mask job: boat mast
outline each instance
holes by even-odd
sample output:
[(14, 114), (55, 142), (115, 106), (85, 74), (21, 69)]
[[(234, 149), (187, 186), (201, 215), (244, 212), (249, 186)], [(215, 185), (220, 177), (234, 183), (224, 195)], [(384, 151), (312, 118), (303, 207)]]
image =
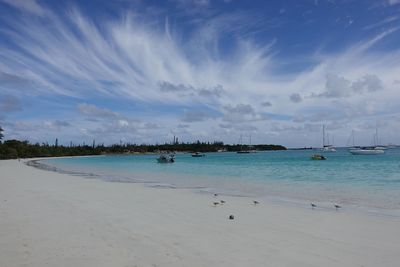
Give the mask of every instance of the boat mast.
[(323, 147), (325, 147), (325, 125), (323, 125), (323, 141), (322, 139), (323, 143)]
[(326, 146), (329, 146), (330, 144), (330, 136), (328, 132), (326, 135), (326, 140), (327, 138), (326, 142), (327, 140)]

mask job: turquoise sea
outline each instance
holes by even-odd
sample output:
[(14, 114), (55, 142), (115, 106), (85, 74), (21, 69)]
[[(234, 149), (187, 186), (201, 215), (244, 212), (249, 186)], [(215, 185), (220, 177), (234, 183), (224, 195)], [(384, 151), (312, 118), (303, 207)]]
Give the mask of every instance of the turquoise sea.
[(97, 178), (112, 182), (123, 182), (142, 183), (148, 186), (167, 188), (189, 188), (201, 193), (216, 193), (239, 196), (249, 196), (267, 201), (281, 201), (303, 205), (308, 205), (310, 201), (318, 203), (321, 208), (329, 208), (334, 203), (340, 203), (343, 207), (356, 208), (376, 212), (396, 214), (400, 211), (400, 148), (386, 150), (385, 154), (368, 156), (352, 155), (345, 149), (340, 149), (336, 152), (323, 154), (329, 159), (325, 161), (314, 161), (310, 159), (310, 155), (321, 152), (314, 150), (303, 150), (269, 151), (246, 154), (228, 153), (206, 153), (205, 157), (195, 158), (188, 154), (176, 154), (176, 163), (168, 164), (156, 163), (157, 155), (126, 155), (62, 158), (43, 160), (40, 162), (55, 167), (60, 171), (78, 174), (90, 178)]

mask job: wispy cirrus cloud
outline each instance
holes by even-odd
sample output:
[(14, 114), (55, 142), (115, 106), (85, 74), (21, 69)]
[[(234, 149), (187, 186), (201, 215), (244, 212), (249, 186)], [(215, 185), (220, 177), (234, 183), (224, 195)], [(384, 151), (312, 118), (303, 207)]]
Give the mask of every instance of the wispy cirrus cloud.
[(118, 119), (122, 117), (121, 115), (108, 109), (102, 108), (100, 108), (94, 105), (90, 104), (83, 103), (78, 105), (78, 112), (83, 115), (90, 118), (101, 119)]
[(42, 16), (46, 14), (47, 13), (46, 9), (41, 6), (36, 0), (1, 0), (0, 2), (3, 2), (9, 5), (21, 10), (22, 11), (34, 14), (35, 15)]
[(19, 99), (13, 96), (9, 95), (4, 95), (6, 96), (0, 96), (0, 112), (3, 113), (7, 113), (11, 112), (20, 111), (22, 108), (21, 104)]
[(388, 0), (389, 5), (393, 5), (400, 4), (400, 0)]
[[(223, 13), (213, 10), (210, 2), (181, 3), (181, 5), (196, 5), (207, 13), (199, 16), (180, 10), (176, 17), (188, 17), (187, 23), (192, 29), (184, 31), (168, 16), (156, 19), (130, 11), (100, 20), (86, 14), (76, 7), (57, 12), (34, 1), (2, 1), (22, 12), (18, 20), (5, 17), (0, 20), (7, 22), (0, 34), (8, 42), (0, 42), (0, 88), (9, 95), (63, 96), (73, 100), (70, 105), (74, 123), (59, 126), (72, 131), (78, 129), (83, 137), (110, 136), (115, 139), (122, 139), (124, 135), (150, 141), (147, 137), (156, 135), (158, 131), (164, 131), (161, 135), (167, 136), (171, 130), (182, 131), (187, 139), (193, 139), (199, 133), (210, 138), (224, 139), (228, 130), (233, 141), (241, 131), (251, 131), (260, 135), (274, 134), (281, 129), (310, 130), (303, 123), (336, 123), (340, 121), (357, 124), (369, 117), (387, 119), (387, 113), (398, 115), (398, 86), (395, 82), (400, 72), (400, 51), (395, 48), (387, 51), (374, 48), (398, 32), (396, 26), (373, 34), (339, 51), (327, 52), (318, 51), (307, 55), (307, 62), (312, 62), (299, 70), (282, 72), (282, 64), (290, 65), (279, 45), (280, 40), (272, 36), (262, 39), (255, 39), (256, 35), (273, 28), (282, 27), (286, 21), (268, 18), (252, 11)], [(107, 100), (107, 109), (101, 103), (93, 104), (92, 98)], [(146, 107), (138, 111), (130, 108), (138, 105)], [(123, 107), (119, 107), (122, 100), (131, 103)], [(275, 116), (265, 114), (266, 109)], [(112, 109), (118, 107), (118, 112)]]

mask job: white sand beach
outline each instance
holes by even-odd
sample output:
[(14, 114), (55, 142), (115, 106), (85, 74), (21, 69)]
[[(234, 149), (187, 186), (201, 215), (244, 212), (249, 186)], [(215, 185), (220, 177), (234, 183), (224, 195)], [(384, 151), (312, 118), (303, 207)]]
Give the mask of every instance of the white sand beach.
[[(149, 188), (140, 184), (107, 182), (95, 179), (90, 179), (36, 169), (16, 160), (0, 161), (0, 267), (38, 266), (86, 266), (232, 266), (400, 266), (400, 219), (345, 212), (294, 207), (262, 202), (257, 206), (252, 203), (253, 199), (238, 197), (217, 197), (195, 193), (189, 190)], [(226, 204), (213, 207), (212, 201), (224, 199)], [(231, 214), (235, 216), (234, 220), (227, 219)]]

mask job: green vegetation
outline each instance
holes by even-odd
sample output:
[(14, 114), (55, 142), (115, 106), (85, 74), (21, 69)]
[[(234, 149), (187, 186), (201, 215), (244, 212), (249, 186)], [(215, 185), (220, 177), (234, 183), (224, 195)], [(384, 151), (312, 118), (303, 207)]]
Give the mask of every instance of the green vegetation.
[(44, 144), (31, 144), (27, 141), (8, 140), (0, 144), (0, 159), (13, 159), (20, 158), (43, 157), (71, 156), (84, 155), (96, 155), (101, 153), (100, 148), (94, 148), (87, 146), (77, 146), (73, 147), (59, 146)]
[[(42, 144), (31, 144), (27, 141), (8, 140), (0, 144), (0, 159), (13, 159), (20, 158), (43, 157), (76, 156), (90, 155), (111, 154), (147, 153), (156, 153), (160, 151), (168, 151), (191, 152), (199, 151), (204, 152), (215, 152), (219, 150), (234, 151), (242, 150), (240, 145), (226, 145), (221, 142), (207, 143), (201, 142), (154, 145), (140, 144), (142, 145), (132, 144), (122, 144), (107, 146), (101, 145), (95, 146), (83, 145), (69, 146)], [(251, 148), (257, 150), (285, 150), (286, 148), (279, 145), (256, 145)]]
[[(239, 145), (227, 145), (222, 142), (202, 142), (198, 141), (193, 143), (182, 143), (176, 142), (172, 144), (116, 144), (108, 146), (102, 145), (96, 145), (95, 141), (90, 145), (83, 144), (81, 145), (75, 145), (71, 144), (67, 146), (60, 145), (57, 138), (54, 145), (50, 145), (46, 143), (38, 144), (40, 143), (31, 144), (27, 141), (7, 140), (1, 143), (3, 136), (1, 126), (0, 128), (0, 159), (12, 159), (21, 158), (44, 157), (75, 156), (91, 155), (110, 154), (150, 153), (157, 153), (160, 151), (199, 152), (216, 152), (219, 150), (234, 151), (238, 151), (242, 149), (249, 149), (248, 147)], [(255, 145), (250, 148), (256, 150), (285, 150), (285, 147), (278, 145)]]

